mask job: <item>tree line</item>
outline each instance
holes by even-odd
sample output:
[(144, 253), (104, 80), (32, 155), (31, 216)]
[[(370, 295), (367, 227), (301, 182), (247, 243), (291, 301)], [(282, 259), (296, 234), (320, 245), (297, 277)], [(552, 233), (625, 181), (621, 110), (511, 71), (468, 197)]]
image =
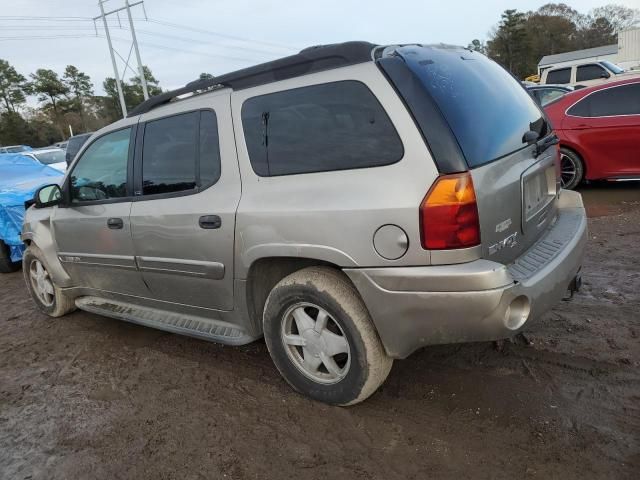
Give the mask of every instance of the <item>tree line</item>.
[[(106, 78), (102, 86), (107, 95), (95, 95), (93, 83), (89, 75), (81, 71), (75, 65), (68, 65), (61, 75), (50, 69), (38, 69), (27, 77), (21, 74), (6, 60), (0, 59), (0, 145), (24, 144), (36, 147), (44, 146), (67, 139), (70, 135), (69, 125), (75, 134), (96, 130), (123, 117), (121, 110), (115, 78)], [(140, 76), (135, 76), (122, 83), (125, 101), (128, 111), (132, 109), (144, 100)], [(150, 97), (163, 91), (149, 68), (144, 65), (143, 69)], [(35, 97), (40, 105), (36, 108), (27, 107), (27, 97)]]
[(483, 53), (500, 63), (521, 79), (536, 72), (538, 63), (543, 56), (606, 45), (616, 44), (618, 32), (640, 22), (640, 10), (613, 4), (595, 8), (585, 14), (579, 12), (563, 3), (549, 3), (534, 11), (521, 12), (516, 9), (509, 9), (504, 11), (498, 24), (489, 32), (487, 42), (475, 38), (468, 47)]

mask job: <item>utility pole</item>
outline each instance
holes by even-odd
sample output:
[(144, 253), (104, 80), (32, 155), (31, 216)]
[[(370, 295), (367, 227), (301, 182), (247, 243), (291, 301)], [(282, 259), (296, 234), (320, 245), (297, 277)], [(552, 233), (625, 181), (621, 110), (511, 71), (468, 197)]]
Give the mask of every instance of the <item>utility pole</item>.
[[(140, 78), (143, 94), (145, 101), (149, 98), (147, 81), (144, 74), (144, 70), (140, 54), (133, 20), (130, 9), (134, 6), (144, 4), (143, 0), (138, 1), (134, 3), (129, 3), (129, 0), (125, 0), (125, 6), (120, 8), (115, 9), (105, 13), (103, 3), (109, 0), (98, 0), (101, 12), (100, 16), (93, 19), (95, 24), (96, 20), (101, 18), (104, 26), (115, 76), (116, 84), (120, 100), (123, 116), (127, 115), (126, 105), (123, 92), (122, 83), (120, 78), (114, 53), (117, 54), (112, 44), (106, 16), (125, 10), (127, 11), (132, 38), (133, 46), (135, 52), (138, 65), (138, 73)], [(129, 65), (129, 58), (126, 58), (123, 77), (128, 67), (133, 71)], [(125, 60), (118, 54), (123, 61)]]
[(137, 60), (140, 78), (143, 91), (143, 95), (145, 100), (149, 100), (149, 97), (147, 85), (143, 67), (140, 55), (133, 21), (130, 9), (130, 5), (128, 0), (125, 0), (125, 3), (129, 21), (133, 43), (134, 48)]
[(126, 105), (125, 101), (122, 87), (112, 44), (105, 13), (103, 4), (103, 0), (99, 0), (99, 4), (101, 12), (101, 16), (105, 30), (109, 48), (112, 64), (114, 71), (117, 89), (118, 91), (123, 117), (126, 117), (127, 113)]

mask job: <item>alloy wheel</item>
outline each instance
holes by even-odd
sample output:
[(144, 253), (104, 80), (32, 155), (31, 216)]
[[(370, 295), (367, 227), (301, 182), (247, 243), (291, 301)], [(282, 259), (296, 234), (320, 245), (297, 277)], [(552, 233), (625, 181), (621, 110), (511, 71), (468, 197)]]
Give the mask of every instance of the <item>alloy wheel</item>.
[(316, 382), (324, 384), (334, 384), (343, 379), (348, 373), (351, 362), (349, 342), (341, 326), (325, 309), (310, 303), (298, 303), (288, 309), (283, 318), (281, 332), (281, 338), (288, 356), (294, 365), (306, 376)]
[(45, 267), (39, 260), (36, 259), (31, 262), (29, 270), (29, 275), (32, 288), (39, 301), (46, 307), (51, 307), (54, 303), (55, 297), (53, 284), (49, 275)]
[(578, 172), (578, 168), (574, 160), (574, 159), (563, 153), (562, 152), (560, 156), (561, 176), (561, 187), (566, 189), (567, 185), (572, 186), (576, 179)]

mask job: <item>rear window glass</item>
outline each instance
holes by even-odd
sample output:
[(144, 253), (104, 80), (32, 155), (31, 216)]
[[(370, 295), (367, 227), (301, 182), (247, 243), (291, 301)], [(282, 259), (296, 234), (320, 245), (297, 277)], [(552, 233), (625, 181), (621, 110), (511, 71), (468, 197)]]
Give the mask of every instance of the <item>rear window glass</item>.
[(364, 84), (356, 81), (342, 81), (305, 87), (264, 95), (247, 100), (242, 107), (242, 120), (250, 161), (255, 172), (261, 176), (287, 175), (380, 166), (395, 163), (403, 157), (403, 145), (391, 121), (374, 95)]
[(571, 72), (571, 68), (566, 68), (564, 69), (559, 69), (553, 70), (548, 72), (546, 80), (546, 83), (551, 84), (566, 84), (570, 83)]
[(567, 93), (566, 91), (558, 89), (541, 89), (535, 93), (537, 93), (540, 100), (541, 105), (544, 106), (561, 97)]
[(496, 63), (479, 53), (460, 49), (420, 47), (406, 47), (400, 50), (408, 66), (419, 78), (439, 107), (456, 138), (470, 167), (478, 167), (527, 146), (523, 141), (523, 134), (531, 129), (543, 136), (547, 134), (547, 127), (541, 111), (533, 99), (514, 77)]
[(604, 89), (597, 91), (585, 97), (568, 110), (569, 115), (584, 117), (596, 117), (626, 115), (640, 115), (640, 83), (636, 83)]

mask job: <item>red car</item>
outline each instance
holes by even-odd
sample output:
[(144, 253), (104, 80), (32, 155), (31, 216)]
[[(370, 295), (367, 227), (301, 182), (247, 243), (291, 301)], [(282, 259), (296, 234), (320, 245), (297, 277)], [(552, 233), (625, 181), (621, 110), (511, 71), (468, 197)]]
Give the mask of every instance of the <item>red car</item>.
[(595, 180), (604, 179), (617, 181), (632, 180), (640, 180), (640, 79), (630, 79), (577, 90), (567, 94), (548, 104), (544, 108), (555, 130), (560, 141), (562, 176), (562, 184), (564, 188), (571, 189), (575, 187), (583, 180)]

